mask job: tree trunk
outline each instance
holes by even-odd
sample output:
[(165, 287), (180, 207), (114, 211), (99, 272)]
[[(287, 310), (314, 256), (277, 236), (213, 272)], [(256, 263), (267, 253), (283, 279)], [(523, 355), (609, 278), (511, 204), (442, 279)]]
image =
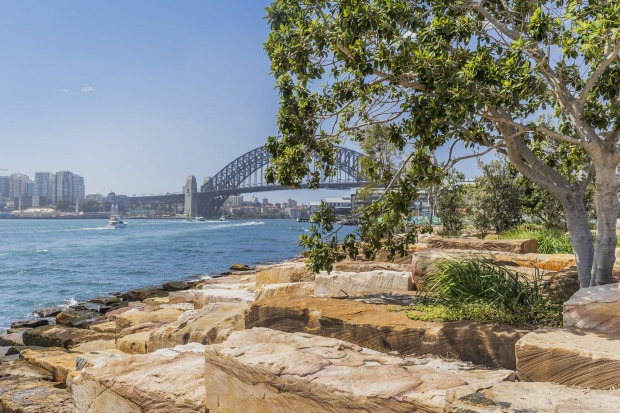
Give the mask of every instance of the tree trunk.
[(581, 288), (590, 287), (592, 264), (593, 266), (594, 251), (592, 235), (590, 229), (587, 210), (586, 210), (583, 196), (576, 192), (566, 196), (566, 198), (560, 200), (564, 210), (566, 222), (575, 256), (578, 274), (579, 284)]
[(591, 272), (590, 286), (606, 284), (613, 282), (612, 276), (613, 268), (615, 261), (615, 249), (617, 240), (616, 229), (616, 224), (620, 203), (618, 199), (618, 181), (616, 175), (616, 169), (617, 165), (606, 162), (603, 166), (594, 164), (596, 173), (595, 178), (595, 204), (597, 217), (596, 224), (596, 242)]

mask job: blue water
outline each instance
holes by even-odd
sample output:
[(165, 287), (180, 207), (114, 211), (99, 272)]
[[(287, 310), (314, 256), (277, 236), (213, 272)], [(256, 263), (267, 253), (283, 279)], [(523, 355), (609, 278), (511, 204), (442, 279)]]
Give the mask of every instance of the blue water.
[(13, 321), (29, 317), (35, 308), (73, 303), (113, 292), (158, 285), (165, 281), (197, 278), (198, 274), (216, 274), (226, 270), (231, 263), (257, 264), (282, 261), (299, 255), (302, 250), (297, 245), (297, 239), (310, 224), (287, 220), (207, 222), (176, 220), (130, 220), (126, 229), (108, 229), (105, 220), (59, 220), (0, 220), (0, 328), (6, 328)]

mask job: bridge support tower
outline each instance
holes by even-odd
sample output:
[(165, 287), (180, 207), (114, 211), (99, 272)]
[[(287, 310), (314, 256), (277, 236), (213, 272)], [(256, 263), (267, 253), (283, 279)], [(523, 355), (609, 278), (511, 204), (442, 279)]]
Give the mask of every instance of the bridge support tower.
[(196, 217), (197, 211), (197, 199), (196, 195), (197, 191), (197, 184), (195, 176), (192, 175), (187, 177), (185, 186), (183, 187), (184, 191), (184, 215), (188, 217)]

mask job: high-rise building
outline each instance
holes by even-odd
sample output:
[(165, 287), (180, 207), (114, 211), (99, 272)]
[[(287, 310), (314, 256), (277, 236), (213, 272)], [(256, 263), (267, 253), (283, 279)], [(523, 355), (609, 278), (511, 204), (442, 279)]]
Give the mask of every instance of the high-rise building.
[(61, 200), (66, 200), (72, 202), (72, 196), (74, 188), (73, 189), (74, 184), (73, 173), (69, 171), (58, 171), (55, 176), (55, 180), (53, 200), (54, 203), (57, 203)]
[(29, 177), (24, 174), (17, 173), (13, 174), (9, 177), (9, 197), (13, 199), (18, 197), (27, 195), (27, 185), (29, 181)]
[(262, 201), (262, 205), (264, 206), (269, 204), (268, 198), (263, 198)]
[(34, 196), (44, 196), (48, 198), (46, 199), (51, 199), (51, 195), (54, 182), (54, 174), (49, 172), (43, 171), (35, 172), (34, 189)]
[(84, 179), (81, 175), (73, 174), (73, 184), (72, 203), (76, 203), (80, 202), (85, 199), (85, 188)]
[(9, 176), (0, 176), (0, 198), (8, 198), (9, 196), (9, 180), (10, 180)]

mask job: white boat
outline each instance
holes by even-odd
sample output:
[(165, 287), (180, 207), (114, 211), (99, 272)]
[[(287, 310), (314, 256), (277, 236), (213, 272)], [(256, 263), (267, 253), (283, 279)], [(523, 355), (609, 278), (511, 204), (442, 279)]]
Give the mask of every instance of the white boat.
[(206, 221), (206, 218), (202, 217), (200, 217), (196, 220), (203, 222)]
[(222, 222), (226, 221), (226, 218), (223, 214), (219, 219), (220, 222)]
[(119, 228), (125, 228), (127, 225), (127, 223), (123, 221), (122, 217), (119, 215), (112, 215), (108, 223), (108, 227), (116, 229)]

